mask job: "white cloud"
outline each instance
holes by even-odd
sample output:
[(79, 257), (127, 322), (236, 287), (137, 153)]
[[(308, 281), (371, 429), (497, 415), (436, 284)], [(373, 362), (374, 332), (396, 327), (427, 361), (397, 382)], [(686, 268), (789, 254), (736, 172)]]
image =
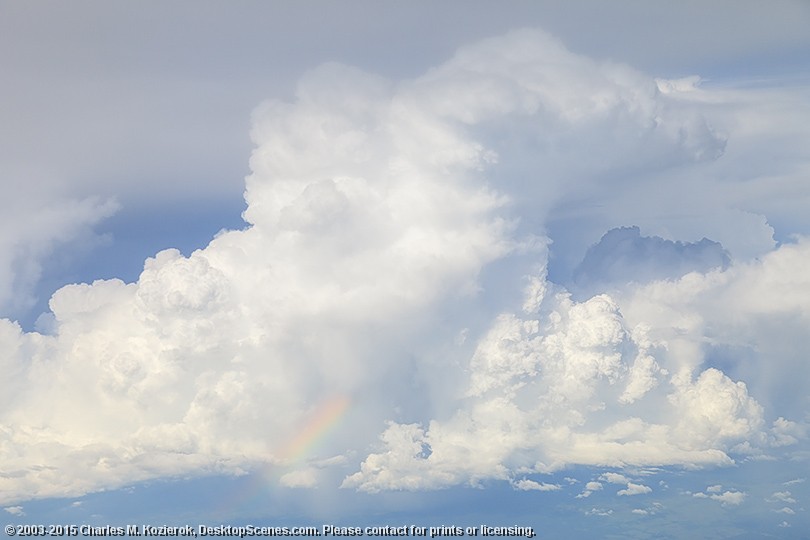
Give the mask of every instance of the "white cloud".
[(653, 502), (650, 506), (645, 509), (638, 508), (632, 510), (632, 513), (643, 515), (653, 515), (658, 513), (662, 511), (664, 507), (662, 503), (657, 502)]
[[(27, 333), (8, 320), (0, 321), (0, 459), (9, 473), (0, 477), (0, 501), (74, 495), (156, 477), (211, 472), (239, 473), (256, 466), (290, 466), (279, 482), (293, 487), (318, 486), (320, 467), (344, 466), (347, 450), (364, 451), (379, 436), (379, 443), (342, 485), (366, 491), (432, 489), (559, 470), (575, 463), (615, 469), (664, 465), (703, 466), (733, 464), (734, 449), (746, 444), (757, 451), (801, 440), (801, 430), (787, 410), (768, 430), (765, 411), (743, 380), (706, 364), (705, 344), (719, 341), (769, 346), (776, 343), (760, 319), (795, 315), (787, 330), (792, 337), (805, 335), (810, 282), (802, 271), (810, 257), (806, 239), (773, 247), (772, 229), (758, 209), (712, 196), (704, 206), (692, 206), (708, 189), (692, 185), (701, 173), (675, 183), (661, 179), (708, 169), (715, 175), (728, 140), (707, 122), (709, 90), (660, 92), (654, 79), (627, 67), (574, 54), (543, 32), (521, 31), (462, 48), (452, 59), (415, 80), (395, 82), (332, 63), (305, 75), (292, 102), (266, 101), (254, 114), (251, 173), (246, 182), (246, 230), (224, 232), (188, 257), (169, 249), (147, 260), (137, 283), (112, 280), (65, 286), (53, 295), (54, 335)], [(606, 203), (605, 214), (633, 219), (656, 214), (673, 200), (699, 216), (662, 218), (660, 227), (687, 222), (719, 233), (734, 258), (724, 272), (702, 263), (671, 276), (580, 299), (548, 279), (549, 245), (547, 222), (564, 206), (585, 198)], [(599, 479), (627, 485), (621, 496), (652, 491), (612, 471)], [(73, 222), (92, 223), (111, 210), (102, 204), (88, 205)], [(560, 486), (522, 479), (516, 489), (556, 489)], [(725, 504), (740, 504), (742, 492), (710, 495)], [(730, 230), (756, 232), (734, 244)], [(326, 443), (315, 451), (311, 441), (327, 433)], [(668, 253), (682, 253), (660, 235)]]
[(561, 489), (561, 486), (557, 484), (541, 483), (527, 479), (523, 479), (513, 483), (514, 489), (525, 491), (556, 491)]
[(629, 482), (626, 489), (620, 490), (617, 493), (618, 495), (623, 496), (630, 496), (644, 494), (649, 493), (653, 490), (649, 487), (641, 484), (637, 484)]
[[(706, 369), (694, 380), (674, 380), (661, 387), (667, 393), (655, 397), (657, 408), (622, 409), (621, 405), (608, 406), (606, 399), (621, 404), (621, 387), (627, 383), (630, 356), (645, 355), (650, 343), (645, 334), (628, 331), (616, 304), (608, 296), (598, 296), (578, 305), (563, 295), (547, 297), (542, 319), (536, 320), (502, 314), (481, 341), (471, 361), (470, 388), (471, 405), (446, 421), (433, 420), (427, 429), (416, 426), (407, 427), (417, 438), (393, 436), (397, 426), (389, 426), (385, 441), (404, 441), (402, 450), (388, 445), (383, 452), (371, 455), (358, 473), (349, 477), (344, 485), (371, 491), (408, 486), (429, 487), (484, 476), (500, 477), (506, 466), (535, 466), (539, 473), (573, 462), (593, 465), (730, 463), (726, 451), (733, 442), (757, 437), (762, 421), (762, 409), (748, 394), (744, 384), (733, 382), (717, 369)], [(477, 440), (499, 439), (499, 446), (483, 452), (477, 449)], [(627, 484), (630, 480), (617, 473), (606, 473), (604, 480)], [(578, 427), (597, 417), (599, 429), (583, 430)], [(430, 456), (423, 457), (420, 448), (423, 443), (431, 448)], [(534, 403), (533, 408), (526, 408), (525, 403)], [(522, 449), (518, 461), (516, 449)], [(428, 476), (417, 481), (428, 470)], [(627, 416), (635, 413), (646, 417)]]
[(769, 499), (765, 499), (770, 502), (777, 501), (792, 504), (796, 503), (796, 501), (793, 497), (790, 491), (783, 491), (781, 492), (774, 492)]
[(790, 515), (794, 515), (795, 511), (789, 507), (784, 507), (778, 510), (775, 510), (775, 512), (780, 513), (782, 513)]
[(288, 472), (280, 477), (279, 482), (282, 486), (294, 488), (309, 488), (314, 487), (318, 484), (317, 471), (313, 468), (305, 468)]
[(714, 491), (708, 491), (705, 493), (693, 493), (692, 496), (699, 499), (710, 499), (714, 501), (719, 501), (724, 506), (736, 506), (742, 503), (745, 499), (745, 493), (741, 491), (725, 491), (722, 493), (718, 493)]
[(4, 507), (4, 510), (10, 514), (16, 516), (24, 516), (26, 515), (23, 509), (23, 507), (18, 505), (19, 506), (16, 506)]
[(600, 480), (601, 479), (611, 483), (620, 484), (627, 484), (631, 481), (628, 478), (621, 474), (612, 472), (607, 472), (600, 476)]
[(734, 506), (741, 504), (744, 500), (746, 496), (746, 493), (734, 490), (727, 490), (721, 493), (723, 486), (715, 485), (707, 487), (706, 492), (698, 492), (691, 495), (695, 498), (699, 498), (715, 500), (721, 502), (723, 506), (733, 505)]
[(575, 497), (578, 498), (586, 498), (590, 496), (593, 492), (598, 491), (603, 489), (603, 485), (599, 482), (593, 481), (589, 481), (591, 482), (586, 483), (584, 490)]
[(744, 500), (746, 495), (744, 492), (732, 491), (726, 491), (721, 494), (713, 494), (708, 497), (714, 500), (720, 501), (724, 505), (740, 505)]

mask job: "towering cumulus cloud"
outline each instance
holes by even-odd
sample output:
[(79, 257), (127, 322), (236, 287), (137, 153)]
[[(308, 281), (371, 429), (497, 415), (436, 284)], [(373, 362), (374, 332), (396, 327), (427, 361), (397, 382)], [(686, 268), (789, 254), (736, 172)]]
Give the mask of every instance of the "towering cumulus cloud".
[[(287, 468), (286, 485), (318, 485), (323, 469), (335, 464), (352, 467), (341, 485), (366, 491), (433, 488), (497, 478), (534, 486), (521, 476), (571, 465), (727, 465), (741, 455), (761, 455), (801, 440), (803, 401), (772, 402), (773, 385), (746, 386), (761, 368), (756, 359), (725, 366), (712, 360), (725, 349), (758, 351), (807, 375), (807, 367), (794, 355), (780, 355), (766, 321), (789, 318), (783, 334), (807, 342), (809, 280), (799, 269), (810, 259), (810, 248), (802, 237), (773, 251), (772, 230), (756, 207), (713, 197), (694, 207), (686, 196), (679, 201), (707, 231), (667, 241), (631, 231), (648, 258), (665, 254), (679, 272), (631, 273), (636, 250), (587, 256), (577, 283), (592, 293), (578, 300), (546, 276), (550, 252), (561, 255), (567, 246), (548, 235), (546, 223), (558, 208), (597, 203), (612, 226), (636, 224), (664, 206), (661, 196), (681, 173), (687, 186), (722, 162), (728, 136), (711, 126), (711, 99), (690, 85), (661, 83), (626, 66), (579, 57), (540, 31), (520, 31), (463, 48), (451, 59), (414, 80), (391, 82), (343, 65), (327, 64), (304, 76), (292, 103), (268, 101), (255, 111), (252, 136), (256, 146), (246, 184), (246, 229), (224, 232), (189, 257), (168, 249), (147, 260), (137, 283), (112, 280), (62, 287), (49, 301), (56, 323), (52, 335), (22, 332), (14, 322), (0, 320), (0, 502), (87, 492), (162, 476), (242, 471), (265, 465)], [(753, 247), (740, 240), (727, 253), (718, 242), (686, 245), (705, 236), (724, 242), (732, 237), (732, 221), (766, 239)], [(318, 429), (341, 418), (342, 424), (316, 452), (306, 452)], [(677, 232), (680, 216), (661, 217), (661, 227)], [(599, 267), (618, 257), (624, 262), (604, 276)]]

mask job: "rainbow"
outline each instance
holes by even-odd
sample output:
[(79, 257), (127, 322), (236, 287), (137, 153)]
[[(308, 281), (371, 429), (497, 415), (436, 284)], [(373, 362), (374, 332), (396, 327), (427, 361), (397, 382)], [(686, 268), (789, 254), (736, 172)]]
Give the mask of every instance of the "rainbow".
[(349, 407), (350, 401), (347, 396), (335, 396), (321, 403), (307, 422), (277, 453), (277, 457), (286, 462), (291, 461), (295, 463), (304, 459), (321, 441), (325, 440), (328, 436), (339, 424)]
[(351, 400), (346, 395), (336, 395), (322, 401), (314, 409), (304, 424), (289, 437), (271, 456), (281, 462), (277, 465), (267, 464), (249, 473), (252, 478), (245, 486), (230, 496), (226, 496), (215, 512), (218, 517), (226, 520), (235, 509), (250, 507), (264, 494), (278, 486), (278, 481), (286, 469), (304, 461), (313, 454), (318, 447), (339, 425), (350, 409)]

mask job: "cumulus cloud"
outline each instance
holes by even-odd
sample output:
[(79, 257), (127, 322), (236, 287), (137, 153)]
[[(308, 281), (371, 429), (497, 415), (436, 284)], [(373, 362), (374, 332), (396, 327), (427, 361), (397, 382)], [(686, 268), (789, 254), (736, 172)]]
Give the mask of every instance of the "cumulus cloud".
[(317, 471), (313, 468), (306, 468), (288, 472), (280, 477), (279, 482), (282, 486), (296, 488), (309, 488), (314, 487), (318, 484)]
[[(347, 478), (344, 485), (371, 491), (394, 488), (430, 488), (487, 476), (498, 478), (510, 467), (532, 467), (540, 473), (574, 463), (593, 465), (710, 464), (732, 463), (727, 453), (738, 441), (757, 437), (762, 427), (762, 409), (748, 394), (744, 383), (734, 382), (717, 369), (705, 369), (695, 378), (665, 378), (665, 371), (657, 366), (652, 372), (655, 380), (645, 391), (660, 384), (664, 392), (650, 396), (640, 391), (633, 400), (625, 399), (636, 361), (650, 356), (652, 345), (644, 328), (630, 329), (612, 298), (602, 295), (575, 304), (567, 295), (549, 295), (538, 319), (518, 314), (502, 314), (479, 343), (470, 363), (469, 406), (445, 421), (433, 420), (426, 429), (416, 424), (404, 426), (392, 424), (384, 435), (385, 451), (368, 456), (358, 473)], [(629, 484), (629, 479), (618, 473), (605, 473), (603, 481)], [(478, 440), (500, 440), (499, 446), (480, 450)], [(430, 446), (429, 455), (421, 451), (422, 445)]]
[(630, 482), (628, 478), (621, 474), (612, 472), (607, 472), (600, 476), (600, 479), (611, 483), (620, 484), (626, 484)]
[(740, 505), (744, 500), (746, 495), (744, 492), (732, 491), (726, 491), (721, 494), (713, 494), (708, 497), (714, 500), (720, 501), (724, 505)]
[(619, 490), (616, 495), (623, 496), (629, 496), (649, 493), (653, 490), (651, 488), (642, 484), (638, 484), (630, 482), (628, 482), (626, 489)]
[[(653, 180), (717, 162), (728, 142), (705, 118), (702, 91), (666, 86), (628, 67), (578, 56), (542, 32), (520, 31), (465, 47), (445, 63), (412, 80), (394, 82), (345, 66), (328, 63), (303, 77), (293, 102), (267, 101), (254, 113), (245, 230), (225, 231), (188, 257), (170, 248), (148, 259), (136, 283), (108, 280), (65, 286), (52, 296), (53, 334), (27, 333), (10, 320), (0, 320), (0, 500), (9, 503), (32, 497), (69, 496), (157, 477), (209, 473), (240, 473), (259, 467), (285, 467), (279, 483), (291, 487), (317, 487), (326, 467), (353, 467), (341, 485), (365, 491), (434, 489), (501, 479), (522, 490), (554, 490), (560, 487), (524, 478), (578, 464), (603, 467), (728, 465), (743, 446), (757, 452), (798, 443), (803, 430), (788, 412), (769, 416), (741, 378), (708, 363), (707, 342), (766, 347), (775, 342), (759, 319), (791, 315), (790, 335), (801, 335), (809, 319), (808, 242), (800, 237), (754, 260), (736, 258), (771, 246), (723, 251), (717, 243), (640, 236), (639, 228), (610, 233), (584, 266), (609, 275), (609, 261), (648, 257), (632, 286), (579, 298), (548, 277), (554, 243), (546, 226), (558, 210), (586, 196), (605, 201), (614, 213), (659, 185)], [(760, 214), (732, 208), (724, 201), (700, 214), (715, 232), (718, 213), (772, 238)], [(651, 492), (617, 471), (598, 479), (627, 486), (620, 496)], [(724, 504), (740, 504), (743, 492), (710, 493)], [(91, 206), (83, 223), (104, 215), (106, 206)], [(588, 482), (583, 495), (603, 485)]]
[(593, 492), (598, 491), (603, 489), (603, 485), (599, 482), (593, 481), (589, 481), (586, 485), (582, 492), (575, 497), (578, 498), (586, 498), (590, 496)]
[(561, 489), (561, 486), (557, 484), (541, 483), (528, 479), (523, 479), (513, 483), (513, 487), (518, 490), (525, 491), (556, 491)]
[(711, 488), (707, 488), (706, 492), (698, 492), (691, 495), (695, 498), (700, 498), (718, 501), (724, 506), (736, 506), (741, 504), (744, 500), (747, 494), (739, 491), (729, 490), (721, 493), (717, 490)]

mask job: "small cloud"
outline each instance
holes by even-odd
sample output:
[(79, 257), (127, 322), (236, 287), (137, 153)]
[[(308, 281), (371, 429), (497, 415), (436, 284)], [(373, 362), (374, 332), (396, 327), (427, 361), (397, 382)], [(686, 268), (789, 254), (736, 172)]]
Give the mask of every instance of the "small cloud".
[(279, 480), (280, 484), (286, 487), (295, 488), (313, 488), (317, 483), (317, 474), (315, 469), (308, 468), (306, 469), (297, 470), (284, 474)]
[(744, 492), (727, 490), (721, 494), (719, 493), (722, 489), (722, 486), (718, 485), (708, 486), (705, 493), (698, 492), (691, 495), (695, 498), (711, 499), (721, 502), (723, 506), (732, 505), (738, 505), (742, 503), (746, 495)]
[(597, 508), (592, 508), (591, 510), (586, 512), (587, 515), (608, 516), (612, 515), (614, 510), (610, 509), (606, 509), (608, 510)]
[(528, 479), (524, 479), (519, 481), (512, 484), (514, 489), (525, 491), (555, 491), (561, 489), (561, 486), (557, 484), (539, 483)]
[(788, 522), (784, 521), (782, 521), (778, 526), (778, 527), (783, 528), (787, 528), (791, 526)]
[(804, 426), (788, 420), (782, 417), (780, 417), (773, 422), (773, 426), (771, 430), (772, 436), (771, 445), (777, 447), (791, 445), (797, 443), (799, 439), (803, 439), (807, 436), (806, 429)]
[(600, 491), (603, 487), (601, 483), (593, 481), (587, 483), (583, 492), (576, 496), (576, 498), (586, 498), (590, 496), (594, 491)]
[(765, 501), (772, 502), (779, 501), (784, 503), (793, 504), (797, 502), (792, 496), (791, 491), (784, 491), (782, 492), (774, 492), (770, 498)]
[(728, 505), (738, 505), (742, 503), (744, 499), (746, 494), (743, 492), (727, 491), (720, 495), (714, 494), (709, 496), (711, 499), (719, 501), (725, 506)]
[(653, 490), (649, 487), (641, 484), (636, 484), (628, 481), (627, 488), (619, 491), (616, 493), (620, 496), (630, 496), (644, 494), (649, 493)]
[(12, 506), (10, 507), (4, 507), (4, 510), (9, 513), (16, 516), (24, 516), (26, 515), (24, 511), (22, 506)]
[(676, 79), (672, 79), (656, 78), (655, 81), (659, 91), (664, 94), (683, 93), (696, 91), (699, 87), (701, 82), (701, 76), (693, 75)]
[(631, 481), (622, 474), (607, 472), (600, 476), (600, 479), (606, 481), (610, 483), (621, 484), (627, 484)]
[(664, 508), (663, 504), (656, 502), (646, 508), (637, 508), (630, 511), (635, 514), (642, 515), (654, 515), (660, 512)]
[(784, 507), (778, 510), (775, 510), (776, 513), (782, 513), (792, 515), (796, 514), (794, 510), (788, 507)]
[(75, 501), (70, 505), (73, 507), (80, 507), (83, 503), (83, 501)]
[(801, 483), (805, 482), (806, 478), (798, 478), (796, 479), (784, 482), (783, 485), (787, 486)]
[(574, 484), (579, 483), (579, 480), (569, 477), (565, 477), (564, 480), (570, 484), (572, 485)]

